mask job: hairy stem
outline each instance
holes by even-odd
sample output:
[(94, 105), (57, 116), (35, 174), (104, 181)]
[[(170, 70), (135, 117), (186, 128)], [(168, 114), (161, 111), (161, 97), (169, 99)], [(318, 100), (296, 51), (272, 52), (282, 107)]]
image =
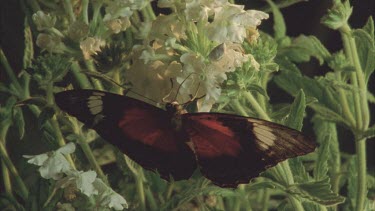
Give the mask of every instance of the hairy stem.
[[(348, 24), (346, 24), (339, 29), (343, 38), (345, 52), (355, 68), (355, 73), (352, 74), (351, 79), (353, 85), (358, 86), (360, 91), (353, 93), (355, 100), (357, 126), (356, 130), (360, 130), (363, 131), (367, 129), (369, 125), (370, 119), (367, 96), (367, 87), (364, 76), (362, 68), (360, 63), (354, 38), (352, 37), (351, 32), (352, 32)], [(356, 210), (360, 211), (364, 210), (365, 202), (367, 195), (367, 180), (366, 176), (367, 172), (366, 165), (366, 138), (361, 140), (356, 140), (356, 153), (358, 157), (357, 164), (358, 168), (357, 189)]]

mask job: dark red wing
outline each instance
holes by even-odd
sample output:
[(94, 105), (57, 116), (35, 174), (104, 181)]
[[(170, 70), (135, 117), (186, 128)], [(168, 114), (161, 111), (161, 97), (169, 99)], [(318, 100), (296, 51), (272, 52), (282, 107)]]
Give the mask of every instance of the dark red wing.
[(169, 180), (171, 175), (175, 180), (188, 179), (196, 168), (196, 163), (195, 156), (191, 150), (183, 141), (188, 138), (182, 134), (175, 132), (171, 124), (170, 117), (167, 112), (163, 110), (138, 100), (119, 95), (93, 90), (70, 90), (72, 91), (61, 92), (55, 95), (56, 103), (60, 108), (95, 130), (101, 137), (117, 147), (123, 152), (146, 169), (157, 171), (164, 179)]
[(202, 173), (215, 184), (224, 187), (236, 187), (241, 183), (248, 183), (250, 179), (256, 177), (264, 170), (286, 159), (306, 154), (314, 151), (316, 145), (314, 141), (304, 136), (300, 132), (275, 123), (257, 119), (225, 114), (215, 113), (197, 113), (193, 114), (182, 114), (183, 129), (190, 135), (193, 144), (195, 153)]

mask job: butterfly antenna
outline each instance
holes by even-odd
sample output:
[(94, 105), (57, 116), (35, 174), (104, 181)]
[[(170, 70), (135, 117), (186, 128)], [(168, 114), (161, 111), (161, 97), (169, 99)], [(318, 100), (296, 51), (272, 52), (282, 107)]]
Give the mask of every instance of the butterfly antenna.
[(196, 74), (197, 73), (190, 73), (181, 83), (178, 88), (175, 96), (174, 97), (173, 101), (176, 101), (177, 97), (179, 93), (180, 88), (181, 88), (184, 83), (191, 75)]
[(162, 99), (163, 102), (165, 103), (169, 102), (165, 99), (169, 97), (173, 90), (173, 85), (174, 87), (173, 80), (174, 79), (170, 78), (171, 86), (170, 92), (164, 97)]
[(132, 92), (132, 93), (148, 100), (155, 103), (156, 104), (160, 103), (155, 101), (154, 100), (143, 95), (132, 90), (128, 87), (123, 86), (125, 85), (119, 84), (119, 83), (115, 81), (111, 78), (103, 74), (99, 73), (97, 73), (89, 71), (82, 71), (82, 73), (84, 73), (92, 77), (105, 80), (118, 86), (125, 90), (125, 95), (128, 92)]
[(194, 100), (198, 100), (206, 96), (205, 94), (199, 97), (197, 97), (198, 92), (200, 88), (200, 84), (201, 84), (199, 81), (197, 89), (195, 92), (194, 96), (192, 95), (190, 95), (191, 99), (188, 101), (180, 105), (185, 105), (194, 101)]

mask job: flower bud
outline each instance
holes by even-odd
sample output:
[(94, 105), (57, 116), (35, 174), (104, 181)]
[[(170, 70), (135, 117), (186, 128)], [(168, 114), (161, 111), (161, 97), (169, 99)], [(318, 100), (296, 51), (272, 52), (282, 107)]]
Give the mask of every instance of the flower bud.
[(32, 15), (32, 18), (37, 27), (38, 30), (40, 31), (54, 27), (56, 20), (56, 18), (51, 16), (48, 14), (46, 14), (42, 11), (38, 11)]

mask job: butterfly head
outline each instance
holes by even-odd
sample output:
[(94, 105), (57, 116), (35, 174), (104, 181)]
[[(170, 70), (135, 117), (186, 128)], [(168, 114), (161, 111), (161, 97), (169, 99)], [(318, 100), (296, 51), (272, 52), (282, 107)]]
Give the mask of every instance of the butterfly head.
[(167, 103), (165, 107), (167, 111), (168, 112), (174, 114), (183, 114), (188, 112), (183, 108), (183, 106), (176, 101), (172, 101), (174, 102)]

